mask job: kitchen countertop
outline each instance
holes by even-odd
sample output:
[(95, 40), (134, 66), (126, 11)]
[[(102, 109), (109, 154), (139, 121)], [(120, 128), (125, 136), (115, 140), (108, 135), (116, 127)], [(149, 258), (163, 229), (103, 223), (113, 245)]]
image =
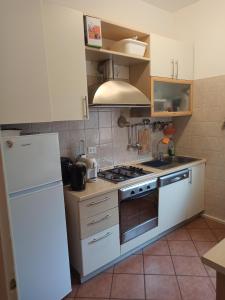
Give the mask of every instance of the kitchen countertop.
[(203, 263), (209, 266), (217, 271), (225, 275), (225, 239), (224, 239), (216, 245), (203, 256), (202, 259)]
[(140, 164), (140, 162), (136, 163), (126, 164), (123, 165), (130, 165), (143, 168), (144, 170), (152, 172), (152, 173), (142, 176), (121, 182), (117, 183), (116, 184), (99, 178), (94, 182), (90, 183), (86, 183), (86, 189), (82, 191), (72, 191), (69, 186), (64, 187), (64, 191), (67, 193), (71, 193), (73, 196), (75, 200), (80, 201), (86, 200), (90, 198), (98, 196), (105, 193), (117, 190), (123, 187), (130, 186), (130, 185), (149, 180), (154, 178), (157, 177), (169, 174), (173, 172), (179, 171), (183, 169), (187, 168), (204, 163), (207, 161), (204, 159), (199, 159), (199, 160), (189, 163), (163, 170), (145, 166)]

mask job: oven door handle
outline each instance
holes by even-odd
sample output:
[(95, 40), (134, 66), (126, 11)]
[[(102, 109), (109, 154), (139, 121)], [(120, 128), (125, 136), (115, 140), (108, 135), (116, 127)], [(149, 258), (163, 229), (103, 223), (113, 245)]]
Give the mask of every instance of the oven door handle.
[(130, 201), (138, 199), (144, 197), (148, 195), (152, 195), (152, 194), (157, 192), (158, 194), (157, 190), (158, 192), (158, 189), (153, 189), (155, 190), (147, 191), (147, 192), (132, 196), (129, 197), (124, 199), (121, 199), (120, 202), (126, 201)]

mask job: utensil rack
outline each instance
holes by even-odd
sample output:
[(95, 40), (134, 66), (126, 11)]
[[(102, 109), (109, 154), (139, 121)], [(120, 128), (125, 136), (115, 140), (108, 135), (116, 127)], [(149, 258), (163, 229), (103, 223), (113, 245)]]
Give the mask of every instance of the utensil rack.
[(138, 126), (142, 126), (146, 128), (152, 129), (154, 131), (158, 130), (159, 131), (163, 131), (165, 127), (172, 123), (172, 121), (156, 121), (152, 122), (148, 119), (142, 119), (142, 122), (134, 123), (129, 122), (124, 116), (120, 116), (118, 120), (118, 126), (121, 128), (128, 128), (128, 141), (127, 150), (134, 149), (140, 151), (142, 150), (142, 146), (139, 142), (138, 133)]
[(120, 116), (118, 119), (118, 126), (121, 128), (128, 127), (132, 127), (143, 126), (151, 128), (154, 131), (158, 130), (161, 131), (168, 125), (174, 123), (171, 121), (156, 121), (152, 122), (148, 119), (142, 119), (142, 122), (134, 123), (129, 122), (124, 116)]

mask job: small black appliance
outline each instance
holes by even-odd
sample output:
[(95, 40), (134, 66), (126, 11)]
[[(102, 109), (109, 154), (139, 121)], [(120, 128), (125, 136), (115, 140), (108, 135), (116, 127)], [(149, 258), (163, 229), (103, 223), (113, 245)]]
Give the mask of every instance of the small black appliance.
[(72, 170), (70, 170), (73, 163), (73, 162), (70, 158), (66, 157), (61, 157), (61, 165), (62, 175), (63, 185), (68, 185), (70, 182), (70, 171)]
[(85, 189), (86, 183), (86, 175), (87, 171), (85, 163), (81, 162), (77, 162), (71, 166), (71, 170), (70, 177), (71, 186), (72, 190), (77, 191), (81, 191)]

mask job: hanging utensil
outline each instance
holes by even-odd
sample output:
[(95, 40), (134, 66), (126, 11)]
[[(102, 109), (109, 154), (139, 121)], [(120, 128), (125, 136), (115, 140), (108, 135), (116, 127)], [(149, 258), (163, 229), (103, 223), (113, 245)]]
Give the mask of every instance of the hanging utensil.
[(138, 140), (140, 145), (142, 146), (141, 149), (138, 149), (140, 155), (148, 154), (150, 151), (151, 153), (151, 137), (150, 128), (147, 128), (145, 127), (138, 130)]
[(131, 134), (132, 134), (131, 130), (131, 126), (129, 123), (128, 130), (128, 141), (127, 150), (130, 150), (132, 147), (132, 138)]
[(137, 150), (141, 150), (142, 149), (142, 145), (140, 143), (139, 145), (138, 133), (138, 129), (136, 125), (135, 128), (135, 136), (136, 142), (135, 147)]

